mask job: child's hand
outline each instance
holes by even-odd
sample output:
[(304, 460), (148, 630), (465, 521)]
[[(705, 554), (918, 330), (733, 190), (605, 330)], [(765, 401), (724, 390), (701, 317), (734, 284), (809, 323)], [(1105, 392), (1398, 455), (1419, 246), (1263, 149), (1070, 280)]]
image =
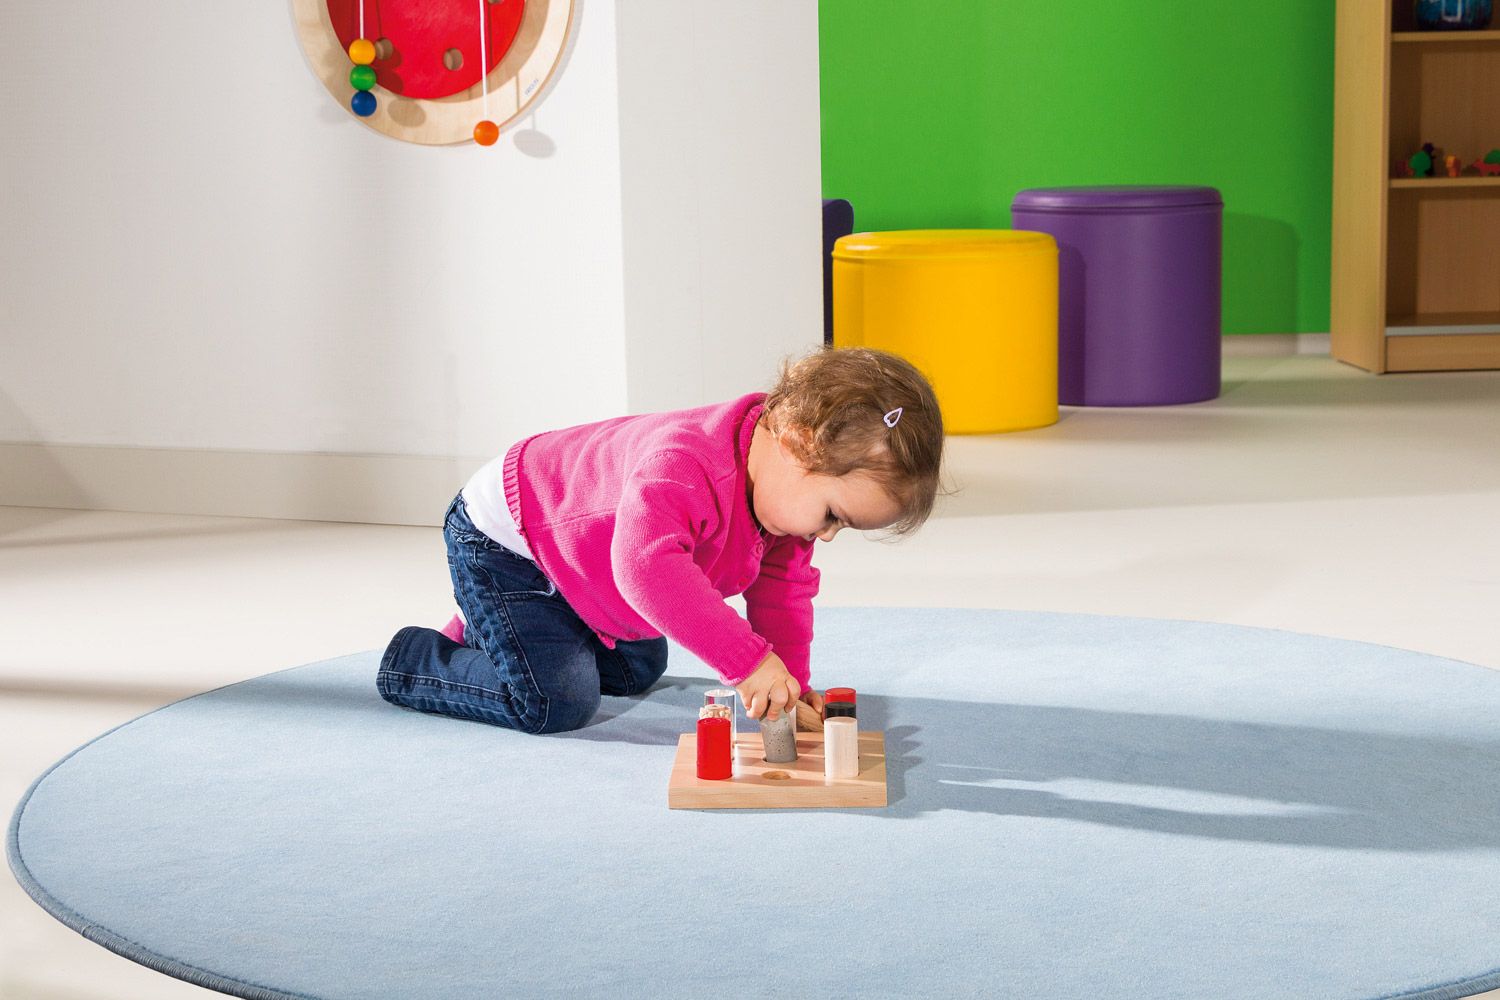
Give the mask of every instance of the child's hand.
[(739, 684), (736, 689), (746, 707), (747, 716), (756, 720), (763, 715), (770, 720), (776, 720), (782, 711), (794, 708), (801, 692), (799, 683), (789, 674), (783, 661), (772, 651), (761, 663), (752, 674)]

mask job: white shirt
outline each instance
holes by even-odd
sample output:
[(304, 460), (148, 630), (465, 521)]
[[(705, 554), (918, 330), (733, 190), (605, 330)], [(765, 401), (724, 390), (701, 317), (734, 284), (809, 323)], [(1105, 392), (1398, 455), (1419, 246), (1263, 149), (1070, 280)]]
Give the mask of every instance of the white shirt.
[(506, 447), (500, 454), (477, 471), (463, 488), (462, 495), (468, 516), (477, 529), (491, 539), (512, 551), (534, 562), (535, 558), (522, 536), (506, 502), (503, 480), (504, 459), (510, 448)]

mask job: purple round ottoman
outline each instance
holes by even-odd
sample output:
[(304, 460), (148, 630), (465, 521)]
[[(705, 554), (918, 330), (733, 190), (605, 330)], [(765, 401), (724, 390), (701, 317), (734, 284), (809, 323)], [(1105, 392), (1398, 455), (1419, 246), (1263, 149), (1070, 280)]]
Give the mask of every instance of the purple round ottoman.
[(1052, 234), (1059, 246), (1059, 402), (1068, 405), (1133, 406), (1185, 403), (1213, 399), (1220, 393), (1222, 197), (1215, 188), (1190, 186), (1045, 187), (1020, 191), (1012, 202), (1012, 228)]

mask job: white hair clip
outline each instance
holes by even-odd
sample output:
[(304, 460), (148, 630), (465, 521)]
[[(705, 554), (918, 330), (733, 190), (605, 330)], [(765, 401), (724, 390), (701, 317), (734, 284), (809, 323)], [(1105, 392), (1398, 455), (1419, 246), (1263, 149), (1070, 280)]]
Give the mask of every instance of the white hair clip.
[(886, 413), (883, 418), (885, 425), (889, 428), (894, 428), (901, 418), (904, 408), (898, 407)]

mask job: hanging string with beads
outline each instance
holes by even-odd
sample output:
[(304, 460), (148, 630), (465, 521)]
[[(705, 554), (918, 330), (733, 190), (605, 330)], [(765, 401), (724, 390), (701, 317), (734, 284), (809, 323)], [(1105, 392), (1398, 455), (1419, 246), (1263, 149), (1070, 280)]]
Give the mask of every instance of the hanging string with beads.
[(497, 125), (489, 119), (487, 85), (488, 69), (486, 37), (488, 33), (488, 20), (486, 8), (489, 0), (478, 0), (479, 9), (480, 45), (480, 63), (479, 70), (481, 79), (483, 119), (475, 126), (473, 135), (476, 143), (485, 146), (493, 145), (497, 139), (499, 130)]
[(483, 119), (488, 119), (487, 86), (487, 52), (486, 39), (487, 33), (486, 0), (478, 0), (479, 4), (480, 26), (480, 71), (482, 90)]
[(350, 103), (351, 109), (360, 117), (368, 117), (376, 111), (377, 102), (371, 91), (376, 82), (376, 74), (371, 64), (376, 56), (376, 47), (365, 35), (365, 0), (359, 0), (359, 36), (349, 45), (348, 54), (353, 64), (349, 79), (354, 91)]

